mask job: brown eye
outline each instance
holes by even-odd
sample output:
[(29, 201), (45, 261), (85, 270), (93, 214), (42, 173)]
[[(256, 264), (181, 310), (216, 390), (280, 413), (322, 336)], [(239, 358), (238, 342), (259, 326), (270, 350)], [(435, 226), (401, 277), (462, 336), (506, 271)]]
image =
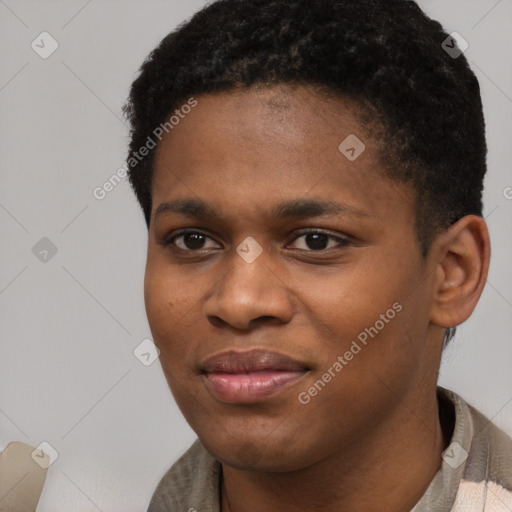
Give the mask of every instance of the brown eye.
[(324, 234), (318, 233), (313, 233), (305, 235), (305, 243), (310, 249), (317, 250), (322, 250), (326, 249), (329, 242), (329, 236)]
[(186, 231), (179, 234), (173, 236), (164, 242), (163, 245), (166, 247), (171, 245), (175, 245), (178, 249), (189, 252), (198, 251), (209, 247), (205, 247), (206, 240), (212, 240), (210, 237), (203, 233), (198, 231)]
[(198, 233), (188, 233), (183, 236), (183, 242), (187, 249), (193, 250), (197, 250), (202, 249), (206, 239), (205, 235)]
[[(309, 231), (302, 234), (296, 238), (294, 242), (302, 238), (303, 239), (302, 247), (297, 248), (301, 250), (312, 251), (320, 251), (332, 248), (338, 246), (346, 246), (350, 244), (350, 240), (339, 236), (335, 236), (322, 231)], [(330, 242), (335, 242), (333, 246), (328, 247)]]

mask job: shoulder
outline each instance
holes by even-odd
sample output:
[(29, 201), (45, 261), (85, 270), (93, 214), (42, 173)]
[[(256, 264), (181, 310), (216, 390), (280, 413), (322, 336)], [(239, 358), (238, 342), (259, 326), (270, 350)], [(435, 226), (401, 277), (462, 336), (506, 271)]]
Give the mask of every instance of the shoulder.
[(487, 456), (487, 480), (491, 481), (503, 487), (512, 493), (512, 439), (502, 430), (483, 414), (472, 406), (468, 405), (473, 420), (474, 430), (473, 443), (480, 448), (479, 452)]
[(147, 512), (199, 511), (206, 512), (218, 512), (219, 493), (220, 463), (209, 454), (198, 439), (193, 444), (171, 467), (162, 477), (153, 494)]
[[(512, 510), (512, 439), (486, 416), (455, 393), (450, 391), (444, 390), (459, 412), (458, 416), (466, 424), (464, 428), (469, 435), (469, 442), (466, 446), (467, 450), (467, 458), (454, 505), (453, 512), (472, 510), (490, 510), (498, 512)], [(474, 505), (473, 509), (468, 505)]]

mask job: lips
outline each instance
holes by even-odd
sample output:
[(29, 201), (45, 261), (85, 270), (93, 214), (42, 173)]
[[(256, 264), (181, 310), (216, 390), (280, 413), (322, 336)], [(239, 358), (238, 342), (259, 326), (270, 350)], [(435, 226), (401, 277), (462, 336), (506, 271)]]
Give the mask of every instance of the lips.
[(263, 401), (273, 396), (294, 384), (308, 373), (309, 367), (279, 353), (256, 349), (250, 351), (242, 352), (230, 351), (219, 354), (208, 359), (201, 367), (207, 388), (214, 396), (222, 401), (230, 403), (254, 403)]

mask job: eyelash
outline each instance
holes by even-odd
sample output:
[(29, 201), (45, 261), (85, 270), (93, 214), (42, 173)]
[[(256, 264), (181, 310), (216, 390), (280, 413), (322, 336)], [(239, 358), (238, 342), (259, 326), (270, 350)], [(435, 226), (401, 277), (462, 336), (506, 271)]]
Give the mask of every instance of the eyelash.
[[(337, 241), (339, 246), (345, 247), (352, 243), (350, 239), (346, 237), (336, 236), (322, 230), (315, 229), (311, 230), (306, 230), (298, 233), (296, 238), (291, 241), (294, 241), (302, 237), (312, 234), (326, 235), (329, 239)], [(212, 240), (215, 240), (206, 233), (196, 229), (187, 229), (179, 232), (161, 242), (162, 247), (168, 247), (172, 245), (175, 240), (188, 234), (200, 234)], [(323, 249), (318, 250), (310, 249), (297, 249), (301, 251), (317, 253), (321, 254), (321, 253), (332, 250), (333, 248)], [(190, 253), (203, 251), (206, 249), (199, 249), (195, 250), (191, 249), (183, 249), (176, 247), (177, 250)]]

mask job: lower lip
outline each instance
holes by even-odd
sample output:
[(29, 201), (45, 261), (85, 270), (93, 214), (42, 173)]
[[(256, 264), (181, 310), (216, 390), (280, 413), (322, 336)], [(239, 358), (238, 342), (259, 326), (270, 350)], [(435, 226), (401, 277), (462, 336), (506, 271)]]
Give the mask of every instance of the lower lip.
[(282, 391), (302, 378), (307, 373), (304, 371), (263, 371), (243, 374), (210, 373), (205, 375), (206, 382), (208, 387), (214, 395), (222, 401), (230, 403), (253, 403), (260, 402)]

